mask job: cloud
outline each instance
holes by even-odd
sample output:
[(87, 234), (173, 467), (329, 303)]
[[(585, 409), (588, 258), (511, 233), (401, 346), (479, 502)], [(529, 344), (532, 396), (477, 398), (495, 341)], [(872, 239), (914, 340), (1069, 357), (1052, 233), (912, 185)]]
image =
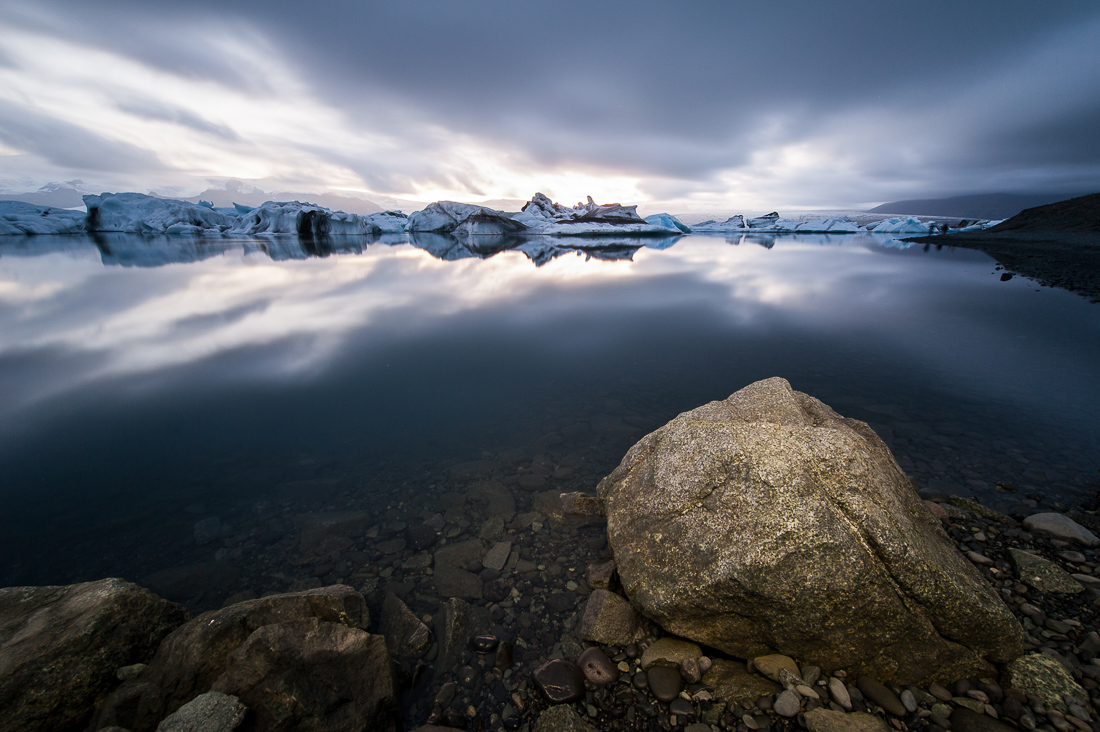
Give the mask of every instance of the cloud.
[[(283, 0), (226, 4), (203, 0), (171, 9), (120, 0), (97, 2), (0, 2), (14, 30), (0, 33), (0, 53), (25, 83), (5, 98), (8, 104), (108, 139), (100, 125), (113, 125), (122, 139), (159, 157), (170, 170), (146, 186), (234, 177), (425, 198), (526, 196), (538, 189), (571, 201), (588, 193), (636, 202), (653, 195), (672, 205), (827, 205), (1015, 187), (1100, 185), (1100, 143), (1090, 132), (1098, 122), (1100, 9), (1088, 1), (1041, 5), (1023, 2), (925, 3), (918, 8), (878, 2), (750, 4), (560, 3), (551, 8), (486, 1), (302, 6)], [(85, 123), (58, 100), (62, 88)]]

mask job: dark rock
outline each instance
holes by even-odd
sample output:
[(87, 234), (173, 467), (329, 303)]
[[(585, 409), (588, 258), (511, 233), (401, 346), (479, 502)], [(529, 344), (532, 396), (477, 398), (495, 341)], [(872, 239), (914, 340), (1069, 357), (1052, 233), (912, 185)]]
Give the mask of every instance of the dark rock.
[(1006, 662), (1022, 653), (1022, 628), (927, 510), (883, 442), (865, 423), (842, 418), (822, 402), (794, 390), (781, 378), (754, 383), (721, 402), (714, 402), (681, 415), (635, 444), (615, 471), (601, 482), (597, 492), (606, 509), (609, 541), (623, 588), (640, 610), (671, 633), (710, 645), (742, 659), (779, 652), (825, 668), (842, 668), (910, 683), (946, 678), (994, 675), (993, 662)]
[(304, 620), (267, 625), (257, 630), (229, 656), (225, 672), (213, 685), (213, 690), (236, 695), (247, 706), (259, 729), (321, 729), (334, 732), (356, 732), (368, 728), (382, 732), (400, 730), (400, 713), (392, 664), (383, 638), (360, 629), (312, 618)]
[(585, 650), (578, 659), (577, 664), (582, 670), (586, 679), (594, 684), (602, 686), (613, 682), (618, 678), (619, 672), (617, 668), (600, 648), (594, 647)]
[(898, 695), (877, 681), (867, 677), (862, 677), (857, 681), (857, 686), (865, 698), (875, 703), (891, 714), (898, 717), (905, 717), (907, 712)]
[(498, 647), (495, 656), (494, 667), (502, 671), (511, 667), (514, 662), (514, 647), (512, 643), (507, 641), (502, 641)]
[(471, 539), (445, 546), (437, 550), (434, 555), (434, 562), (437, 570), (442, 567), (449, 567), (470, 570), (477, 570), (481, 568), (482, 559), (486, 552), (482, 542), (478, 539)]
[(703, 683), (714, 689), (714, 695), (733, 704), (747, 703), (751, 704), (762, 698), (776, 693), (782, 690), (781, 686), (759, 675), (747, 671), (745, 664), (724, 659), (715, 659), (711, 667), (703, 677)]
[(473, 636), (484, 633), (488, 630), (489, 620), (487, 609), (480, 607), (475, 607), (458, 598), (451, 598), (444, 602), (440, 610), (435, 613), (436, 637), (440, 649), (435, 666), (437, 674), (445, 673), (460, 666), (462, 656)]
[(436, 588), (440, 596), (447, 598), (460, 598), (468, 600), (482, 599), (483, 595), (483, 583), (478, 576), (464, 570), (446, 566), (437, 566), (433, 577)]
[(694, 717), (696, 712), (694, 707), (691, 702), (681, 697), (677, 697), (670, 702), (669, 707), (669, 712), (676, 715), (681, 718), (686, 717)]
[(570, 707), (563, 705), (558, 705), (543, 711), (533, 725), (532, 732), (594, 732), (593, 728), (589, 725)]
[(383, 604), (380, 631), (391, 654), (398, 659), (413, 659), (422, 657), (428, 650), (432, 641), (432, 634), (425, 624), (394, 594), (387, 592)]
[(1009, 725), (985, 715), (965, 708), (959, 707), (952, 712), (950, 719), (952, 732), (1015, 732), (1015, 728)]
[(413, 524), (406, 528), (405, 535), (405, 539), (409, 547), (414, 551), (419, 551), (431, 548), (438, 540), (438, 535), (434, 528), (424, 523)]
[(369, 628), (369, 616), (363, 596), (348, 586), (337, 585), (309, 591), (283, 594), (242, 602), (223, 609), (202, 614), (176, 629), (163, 640), (145, 671), (138, 677), (119, 686), (96, 711), (93, 728), (115, 725), (137, 732), (152, 731), (161, 719), (198, 695), (208, 690), (224, 672), (229, 655), (239, 647), (258, 629), (267, 625), (316, 618), (321, 621), (365, 630)]
[(25, 731), (79, 729), (87, 723), (97, 706), (117, 684), (116, 669), (150, 660), (162, 639), (190, 617), (184, 609), (136, 585), (117, 579), (64, 586), (0, 588), (0, 707), (3, 711), (0, 729)]
[(237, 697), (216, 691), (209, 691), (196, 697), (160, 722), (156, 732), (231, 732), (237, 728), (244, 719), (247, 709), (245, 705), (241, 704)]
[(650, 689), (659, 701), (667, 703), (678, 696), (681, 688), (681, 677), (677, 668), (668, 666), (653, 666), (646, 672)]
[(546, 605), (548, 609), (556, 613), (560, 613), (573, 610), (575, 607), (575, 599), (569, 597), (569, 595), (563, 592), (554, 592), (549, 595), (546, 600)]
[(805, 716), (806, 728), (812, 732), (887, 732), (891, 729), (884, 720), (867, 713), (846, 713), (819, 708), (806, 712)]
[(563, 659), (555, 659), (544, 664), (534, 671), (533, 678), (535, 685), (547, 700), (554, 704), (567, 703), (583, 699), (585, 695), (585, 675), (577, 665)]
[(587, 568), (587, 581), (590, 587), (594, 589), (610, 589), (615, 571), (615, 562), (611, 559), (606, 559), (589, 564)]
[(1063, 712), (1068, 711), (1064, 699), (1065, 695), (1086, 697), (1085, 692), (1063, 665), (1043, 652), (1021, 656), (1007, 665), (1001, 680), (1007, 688), (1025, 691), (1033, 704), (1036, 700), (1048, 707)]
[(471, 646), (475, 652), (482, 653), (492, 653), (498, 646), (500, 641), (498, 637), (494, 635), (477, 635), (471, 641)]

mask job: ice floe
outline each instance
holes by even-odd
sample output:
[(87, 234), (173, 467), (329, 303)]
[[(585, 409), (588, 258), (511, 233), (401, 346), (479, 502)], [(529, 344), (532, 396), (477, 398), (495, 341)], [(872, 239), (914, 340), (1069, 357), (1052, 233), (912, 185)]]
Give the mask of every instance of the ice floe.
[(137, 193), (104, 193), (99, 195), (84, 195), (83, 199), (88, 210), (86, 229), (92, 232), (110, 232), (144, 234), (173, 234), (218, 235), (228, 229), (236, 221), (233, 217), (204, 206), (178, 200), (160, 198)]
[(85, 212), (41, 206), (15, 201), (0, 201), (0, 235), (29, 235), (70, 234), (83, 232), (86, 216)]
[(381, 233), (381, 228), (364, 216), (342, 212), (333, 212), (326, 208), (313, 204), (298, 202), (277, 202), (269, 201), (236, 218), (226, 232), (231, 235), (264, 235), (295, 234), (304, 238), (320, 238), (333, 235), (360, 235)]
[(866, 227), (868, 231), (872, 231), (877, 234), (925, 234), (934, 233), (935, 225), (927, 222), (922, 222), (917, 217), (893, 217), (871, 224)]
[(667, 213), (660, 213), (645, 217), (646, 222), (654, 225), (661, 226), (672, 231), (678, 231), (685, 234), (692, 233), (692, 228), (683, 223), (676, 217)]

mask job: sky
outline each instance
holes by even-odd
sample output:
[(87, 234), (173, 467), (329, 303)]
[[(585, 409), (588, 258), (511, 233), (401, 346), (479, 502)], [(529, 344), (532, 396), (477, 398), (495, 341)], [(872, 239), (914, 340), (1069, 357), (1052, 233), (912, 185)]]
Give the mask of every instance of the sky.
[(399, 2), (214, 2), (0, 0), (0, 191), (27, 192), (48, 183), (75, 180), (87, 191), (133, 191), (190, 196), (234, 178), (270, 191), (335, 191), (350, 195), (431, 200), (528, 199), (537, 190), (569, 205), (585, 197), (677, 211), (859, 207), (892, 200), (997, 192), (1084, 192), (1100, 190), (1100, 8), (1096, 0), (939, 2), (788, 1), (750, 2), (553, 2), (403, 0)]

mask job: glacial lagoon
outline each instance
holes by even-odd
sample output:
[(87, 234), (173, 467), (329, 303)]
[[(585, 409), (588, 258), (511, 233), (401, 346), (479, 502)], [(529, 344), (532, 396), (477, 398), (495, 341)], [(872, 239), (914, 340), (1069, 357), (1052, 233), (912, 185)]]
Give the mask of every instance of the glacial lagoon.
[(870, 422), (921, 489), (977, 496), (1002, 511), (1065, 507), (1091, 500), (1100, 467), (1100, 305), (1017, 277), (1004, 281), (993, 260), (977, 251), (918, 246), (863, 234), (756, 237), (696, 235), (665, 239), (625, 239), (589, 249), (583, 240), (474, 241), (427, 235), (325, 240), (106, 236), (32, 237), (0, 241), (0, 585), (61, 584), (112, 576), (157, 580), (195, 608), (215, 607), (242, 590), (253, 595), (344, 580), (366, 591), (377, 587), (378, 554), (369, 572), (351, 562), (299, 561), (299, 517), (339, 511), (370, 512), (374, 537), (439, 512), (445, 537), (477, 532), (476, 516), (448, 513), (449, 501), (473, 480), (492, 479), (510, 488), (520, 512), (532, 511), (534, 493), (551, 490), (591, 492), (637, 439), (680, 413), (776, 374), (846, 415)]

